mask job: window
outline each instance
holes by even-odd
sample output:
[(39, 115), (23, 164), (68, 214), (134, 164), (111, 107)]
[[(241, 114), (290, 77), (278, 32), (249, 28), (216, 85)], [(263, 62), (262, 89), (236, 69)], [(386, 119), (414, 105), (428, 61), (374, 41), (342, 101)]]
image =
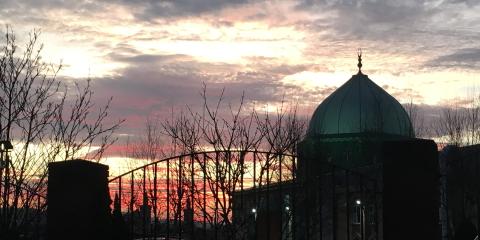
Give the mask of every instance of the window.
[(362, 214), (362, 206), (360, 205), (354, 205), (353, 209), (352, 218), (352, 223), (355, 224), (361, 224)]

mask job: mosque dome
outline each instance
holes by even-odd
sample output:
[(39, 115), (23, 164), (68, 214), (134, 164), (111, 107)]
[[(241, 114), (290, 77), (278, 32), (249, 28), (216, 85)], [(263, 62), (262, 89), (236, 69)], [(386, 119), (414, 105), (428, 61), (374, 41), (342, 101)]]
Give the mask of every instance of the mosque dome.
[(307, 134), (311, 136), (336, 137), (355, 135), (381, 135), (410, 138), (414, 136), (412, 125), (408, 114), (399, 102), (360, 71), (361, 65), (361, 56), (359, 56), (359, 72), (335, 91), (320, 104), (314, 112), (310, 122)]

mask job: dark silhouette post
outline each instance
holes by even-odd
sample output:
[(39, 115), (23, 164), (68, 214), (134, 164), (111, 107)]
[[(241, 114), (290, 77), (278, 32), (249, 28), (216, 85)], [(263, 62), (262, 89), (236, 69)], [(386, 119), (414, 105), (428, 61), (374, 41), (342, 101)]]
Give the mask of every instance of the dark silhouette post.
[(119, 196), (119, 194), (115, 194), (114, 204), (114, 208), (112, 212), (112, 227), (113, 231), (112, 232), (112, 236), (114, 240), (128, 240), (129, 238), (129, 232), (122, 213), (121, 212), (121, 200)]
[(73, 160), (69, 161), (49, 163), (49, 170), (48, 193), (47, 199), (48, 203), (47, 218), (47, 232), (48, 240), (56, 240), (65, 239), (78, 240), (82, 239), (99, 240), (112, 239), (112, 230), (111, 232), (112, 220), (110, 206), (111, 201), (108, 188), (108, 166), (83, 160)]
[(408, 239), (412, 240), (435, 239), (440, 239), (440, 233), (438, 213), (439, 208), (438, 201), (439, 194), (438, 189), (439, 178), (437, 146), (433, 141), (417, 139), (409, 141), (389, 141), (383, 143), (384, 166), (383, 175), (383, 182), (384, 186), (383, 195), (383, 228), (384, 234), (383, 239), (388, 240), (401, 240)]
[[(0, 182), (2, 179), (2, 173), (5, 168), (4, 180), (3, 178), (4, 184), (3, 182), (4, 186), (3, 199), (1, 195), (0, 197), (3, 203), (3, 205), (0, 210), (0, 226), (8, 229), (7, 227), (9, 215), (8, 208), (10, 185), (10, 165), (9, 152), (14, 148), (10, 141), (0, 141)], [(0, 186), (0, 195), (2, 192)]]
[(193, 239), (195, 238), (194, 234), (194, 214), (192, 206), (190, 203), (190, 199), (187, 199), (186, 207), (184, 210), (184, 222), (186, 234), (185, 238), (189, 240)]

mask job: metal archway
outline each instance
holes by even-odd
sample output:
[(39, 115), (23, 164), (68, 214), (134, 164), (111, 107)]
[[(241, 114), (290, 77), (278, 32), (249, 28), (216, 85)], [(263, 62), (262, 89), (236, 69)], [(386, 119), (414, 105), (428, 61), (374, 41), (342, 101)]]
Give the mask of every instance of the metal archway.
[[(227, 150), (229, 151), (210, 151), (189, 153), (164, 159), (147, 164), (122, 174), (109, 180), (109, 187), (113, 204), (114, 213), (123, 223), (120, 227), (132, 239), (307, 239), (337, 239), (339, 231), (346, 231), (345, 239), (353, 239), (354, 233), (359, 232), (363, 239), (373, 236), (378, 239), (378, 219), (376, 182), (352, 171), (325, 162), (325, 172), (314, 181), (297, 181), (297, 155), (257, 151)], [(357, 207), (354, 200), (361, 197), (363, 202), (359, 212), (361, 222), (353, 222)], [(372, 217), (366, 214), (366, 208), (374, 208)]]

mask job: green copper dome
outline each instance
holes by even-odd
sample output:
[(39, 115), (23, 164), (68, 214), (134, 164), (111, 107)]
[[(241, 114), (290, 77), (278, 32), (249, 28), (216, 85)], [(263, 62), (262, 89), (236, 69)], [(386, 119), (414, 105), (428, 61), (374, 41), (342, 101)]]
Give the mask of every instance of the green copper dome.
[(399, 102), (371, 80), (359, 71), (358, 75), (353, 75), (351, 79), (344, 84), (323, 101), (316, 109), (310, 121), (308, 132), (308, 136), (319, 136), (330, 137), (345, 135), (365, 135), (376, 134), (401, 137), (414, 137), (411, 121), (406, 111)]

